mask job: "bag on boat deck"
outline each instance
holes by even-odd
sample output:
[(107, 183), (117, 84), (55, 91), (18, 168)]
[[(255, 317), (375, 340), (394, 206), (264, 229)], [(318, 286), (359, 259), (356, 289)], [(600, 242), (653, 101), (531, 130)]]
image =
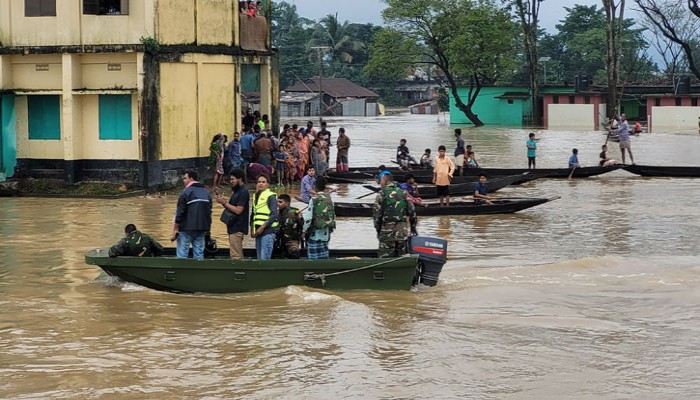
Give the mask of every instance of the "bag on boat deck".
[(211, 238), (211, 236), (210, 232), (206, 232), (205, 237), (205, 253), (208, 254), (214, 254), (216, 253), (218, 248), (216, 240)]

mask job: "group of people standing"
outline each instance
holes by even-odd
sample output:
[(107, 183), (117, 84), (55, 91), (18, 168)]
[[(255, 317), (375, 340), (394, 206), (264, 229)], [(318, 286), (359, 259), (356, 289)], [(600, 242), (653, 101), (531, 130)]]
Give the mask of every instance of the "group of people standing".
[[(214, 202), (223, 207), (220, 221), (226, 225), (229, 242), (229, 255), (232, 260), (244, 258), (243, 243), (247, 235), (254, 239), (257, 259), (266, 260), (275, 257), (300, 258), (302, 243), (307, 244), (307, 259), (329, 259), (328, 243), (335, 228), (335, 208), (326, 184), (326, 179), (322, 177), (315, 180), (314, 195), (309, 199), (308, 206), (301, 210), (291, 206), (291, 197), (286, 194), (276, 195), (270, 188), (269, 176), (260, 175), (256, 181), (256, 190), (251, 199), (243, 170), (234, 168), (229, 175), (232, 193), (229, 199), (215, 190), (213, 198), (203, 184), (198, 181), (198, 173), (193, 170), (185, 171), (182, 178), (185, 188), (179, 193), (171, 238), (176, 244), (176, 258), (188, 258), (191, 250), (193, 260), (204, 259), (207, 239), (211, 230), (213, 206)], [(157, 256), (162, 254), (164, 247), (148, 235), (138, 231), (132, 223), (125, 227), (125, 236), (109, 250), (109, 257), (126, 256)]]
[[(256, 190), (251, 199), (243, 170), (234, 168), (229, 175), (232, 192), (230, 199), (214, 190), (214, 199), (199, 180), (198, 172), (191, 170), (185, 171), (182, 178), (185, 188), (179, 193), (171, 238), (176, 244), (176, 257), (188, 259), (191, 251), (193, 259), (200, 260), (204, 258), (208, 236), (211, 229), (214, 202), (222, 206), (221, 222), (226, 225), (229, 242), (229, 255), (231, 259), (243, 259), (243, 240), (248, 235), (255, 239), (256, 259), (265, 260), (273, 258), (300, 258), (302, 246), (306, 245), (307, 259), (329, 259), (329, 243), (336, 226), (335, 206), (325, 177), (312, 178), (314, 188), (308, 200), (308, 206), (302, 209), (291, 206), (291, 197), (285, 193), (277, 195), (271, 190), (268, 176), (262, 175), (256, 179)], [(417, 220), (414, 205), (408, 198), (406, 192), (395, 184), (390, 172), (381, 178), (381, 189), (374, 203), (374, 224), (379, 242), (378, 257), (396, 257), (407, 253), (407, 237), (417, 234)], [(109, 256), (157, 256), (162, 254), (164, 248), (148, 235), (138, 231), (132, 223), (125, 227), (125, 237), (109, 250)]]
[[(232, 141), (227, 145), (228, 137), (220, 133), (214, 136), (211, 145), (208, 166), (214, 173), (213, 188), (220, 188), (224, 176), (234, 169), (244, 169), (248, 180), (254, 180), (261, 175), (274, 176), (278, 185), (289, 185), (303, 178), (309, 165), (314, 166), (317, 176), (325, 176), (329, 166), (331, 135), (324, 120), (321, 124), (321, 128), (318, 132), (313, 126), (313, 121), (308, 121), (306, 127), (301, 129), (296, 125), (285, 124), (279, 135), (272, 133), (267, 115), (260, 116), (258, 112), (249, 108), (242, 121), (243, 133), (234, 132)], [(348, 156), (351, 143), (342, 126), (338, 131), (337, 145), (336, 170), (341, 171), (349, 171)]]

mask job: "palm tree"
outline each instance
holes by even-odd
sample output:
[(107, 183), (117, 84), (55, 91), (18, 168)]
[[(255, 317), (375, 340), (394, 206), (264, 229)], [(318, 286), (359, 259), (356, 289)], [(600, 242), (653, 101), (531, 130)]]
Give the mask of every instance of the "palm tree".
[(347, 21), (340, 24), (337, 13), (335, 15), (330, 14), (320, 20), (316, 26), (309, 42), (309, 60), (318, 62), (318, 56), (319, 52), (310, 49), (313, 47), (329, 47), (328, 51), (323, 58), (323, 62), (329, 64), (329, 69), (328, 73), (332, 76), (337, 71), (343, 68), (344, 65), (351, 64), (356, 57), (366, 51), (365, 43), (354, 39), (348, 34), (349, 22)]

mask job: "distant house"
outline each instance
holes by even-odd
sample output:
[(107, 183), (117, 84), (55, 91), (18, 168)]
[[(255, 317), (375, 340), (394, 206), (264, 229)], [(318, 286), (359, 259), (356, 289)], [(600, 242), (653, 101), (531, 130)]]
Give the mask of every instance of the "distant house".
[(438, 96), (437, 88), (439, 87), (439, 83), (432, 83), (424, 82), (418, 83), (412, 82), (398, 85), (395, 89), (395, 93), (401, 97), (407, 105), (412, 105), (418, 103), (422, 103), (436, 99)]
[[(647, 122), (649, 132), (662, 130), (685, 131), (697, 129), (700, 118), (700, 87), (692, 86), (689, 77), (680, 77), (674, 85), (629, 85), (620, 88), (619, 113), (625, 113), (630, 122)], [(541, 118), (543, 126), (549, 129), (568, 129), (591, 130), (604, 129), (608, 117), (606, 104), (607, 100), (606, 87), (600, 86), (589, 86), (587, 81), (580, 81), (574, 86), (559, 86), (549, 85), (540, 89)], [(529, 126), (532, 122), (529, 88), (523, 87), (483, 87), (472, 109), (486, 125)], [(470, 124), (469, 119), (456, 107), (454, 98), (450, 95), (450, 123), (455, 124)], [(458, 88), (458, 92), (464, 101), (468, 93), (469, 88)]]
[(380, 115), (381, 106), (378, 102), (379, 95), (368, 89), (356, 84), (345, 78), (324, 78), (319, 81), (319, 77), (313, 77), (304, 81), (299, 82), (285, 89), (280, 96), (281, 116), (314, 116), (319, 115), (319, 105), (318, 93), (322, 91), (323, 97), (322, 116), (374, 116)]

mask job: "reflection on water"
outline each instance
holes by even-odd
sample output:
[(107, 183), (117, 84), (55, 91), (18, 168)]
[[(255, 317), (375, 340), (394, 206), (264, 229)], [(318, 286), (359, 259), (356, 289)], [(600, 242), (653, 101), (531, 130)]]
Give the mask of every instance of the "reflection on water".
[[(498, 195), (517, 197), (562, 197), (555, 201), (512, 215), (420, 218), (419, 232), (448, 239), (450, 259), (437, 287), (404, 292), (328, 292), (292, 287), (258, 293), (223, 295), (172, 295), (113, 281), (82, 261), (85, 250), (114, 244), (129, 221), (168, 244), (177, 192), (158, 198), (99, 200), (9, 198), (0, 202), (0, 308), (0, 398), (307, 398), (314, 399), (341, 398), (694, 398), (700, 396), (694, 369), (700, 360), (697, 306), (700, 300), (700, 262), (699, 254), (700, 180), (640, 178), (620, 171), (584, 180), (541, 180), (502, 190)], [(452, 127), (436, 123), (433, 116), (402, 116), (387, 118), (329, 120), (332, 132), (344, 125), (352, 141), (350, 160), (354, 165), (388, 163), (400, 138), (406, 138), (414, 154), (442, 143), (453, 149)], [(482, 166), (524, 166), (526, 130), (463, 128), (465, 140), (473, 145)], [(596, 164), (601, 132), (541, 132), (538, 153), (538, 167), (563, 166), (572, 147), (578, 147), (583, 165)], [(688, 136), (652, 134), (633, 139), (635, 159), (642, 163), (694, 164), (700, 138)], [(331, 247), (376, 247), (376, 235), (371, 221), (363, 218), (340, 219)], [(339, 185), (334, 199), (347, 201), (374, 201), (361, 185)], [(225, 244), (225, 229), (214, 217), (213, 235)]]

